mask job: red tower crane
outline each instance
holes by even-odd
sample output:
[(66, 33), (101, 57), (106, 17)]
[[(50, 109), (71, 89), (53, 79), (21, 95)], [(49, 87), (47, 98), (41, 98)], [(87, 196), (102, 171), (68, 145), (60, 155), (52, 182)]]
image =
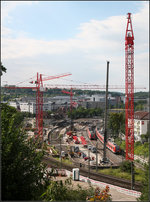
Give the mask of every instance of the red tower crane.
[(42, 79), (42, 74), (37, 73), (37, 77), (36, 81), (32, 81), (29, 83), (36, 84), (36, 87), (23, 87), (11, 86), (7, 86), (4, 88), (16, 89), (20, 88), (27, 89), (32, 89), (36, 90), (36, 126), (38, 135), (35, 137), (39, 136), (41, 140), (43, 137), (43, 93), (45, 90), (45, 88), (43, 86), (43, 81), (45, 81), (59, 78), (71, 75), (73, 74), (68, 73), (54, 76), (50, 76), (43, 78)]
[(125, 38), (125, 97), (125, 126), (126, 144), (126, 160), (130, 160), (133, 161), (134, 159), (134, 37), (133, 33), (131, 17), (131, 13), (128, 13), (127, 16), (127, 24)]

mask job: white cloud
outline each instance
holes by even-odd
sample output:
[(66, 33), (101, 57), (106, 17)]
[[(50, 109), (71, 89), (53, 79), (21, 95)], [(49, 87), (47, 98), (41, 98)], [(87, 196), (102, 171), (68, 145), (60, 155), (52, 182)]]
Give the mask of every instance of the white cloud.
[(38, 1), (3, 1), (1, 2), (2, 10), (1, 8), (2, 14), (1, 12), (2, 22), (3, 24), (6, 19), (8, 21), (11, 22), (12, 18), (9, 14), (10, 12), (19, 6), (30, 5), (38, 3)]
[[(110, 60), (110, 83), (117, 84), (123, 84), (124, 80), (124, 50), (126, 22), (127, 24), (126, 16), (113, 16), (101, 21), (93, 19), (86, 23), (82, 23), (79, 27), (79, 33), (73, 38), (66, 40), (56, 40), (54, 41), (38, 40), (22, 35), (16, 38), (12, 38), (13, 31), (6, 27), (2, 29), (3, 36), (2, 37), (2, 61), (12, 61), (17, 67), (18, 65), (16, 61), (22, 61), (24, 65), (20, 63), (20, 66), (24, 67), (28, 72), (32, 71), (33, 72), (47, 70), (47, 66), (55, 67), (48, 70), (50, 73), (54, 73), (63, 69), (63, 71), (71, 71), (76, 77), (88, 82), (105, 83), (106, 60)], [(148, 78), (146, 73), (141, 82), (141, 77), (139, 76), (143, 71), (148, 72), (148, 49), (149, 43), (148, 39), (149, 31), (148, 27), (149, 23), (149, 17), (148, 3), (143, 3), (143, 6), (139, 12), (132, 15), (132, 19), (135, 39), (135, 60), (136, 58), (135, 67), (136, 77), (135, 82), (140, 84), (147, 85)], [(3, 12), (5, 17), (9, 17), (9, 11), (22, 3), (20, 2), (14, 4), (10, 4)], [(35, 61), (39, 61), (38, 62), (35, 69)], [(20, 71), (20, 77), (24, 70)], [(143, 67), (141, 71), (141, 63)], [(31, 2), (26, 4), (33, 4)], [(49, 58), (49, 61), (45, 58)], [(42, 61), (42, 64), (39, 62)], [(26, 67), (30, 66), (30, 68)]]

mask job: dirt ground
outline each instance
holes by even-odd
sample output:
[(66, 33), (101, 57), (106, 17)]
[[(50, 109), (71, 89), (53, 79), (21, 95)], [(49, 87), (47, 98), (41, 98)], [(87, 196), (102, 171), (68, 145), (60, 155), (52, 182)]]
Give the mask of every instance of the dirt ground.
[[(134, 196), (129, 195), (125, 193), (122, 193), (116, 189), (111, 187), (110, 190), (110, 192), (109, 192), (112, 196), (112, 200), (115, 201), (137, 201), (136, 197)], [(90, 185), (86, 182), (80, 181), (74, 181), (72, 180), (73, 187), (76, 188), (78, 184), (82, 187), (84, 188), (88, 188), (89, 186)], [(60, 180), (64, 181), (69, 177), (58, 177), (54, 178), (54, 180)], [(102, 191), (104, 188), (103, 186), (97, 185), (99, 186)], [(95, 188), (98, 186), (96, 185), (91, 185)]]

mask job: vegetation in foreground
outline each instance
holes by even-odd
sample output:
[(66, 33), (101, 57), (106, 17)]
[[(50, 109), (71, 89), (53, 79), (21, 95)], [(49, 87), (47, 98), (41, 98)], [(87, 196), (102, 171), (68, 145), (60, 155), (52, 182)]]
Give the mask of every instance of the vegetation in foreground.
[(73, 183), (72, 185), (71, 177), (64, 181), (66, 182), (58, 181), (51, 181), (51, 182), (47, 189), (42, 195), (42, 199), (45, 201), (85, 201), (87, 196), (89, 195), (93, 195), (94, 193), (94, 188), (91, 186), (90, 186), (86, 189), (82, 189), (82, 187), (78, 185), (76, 189), (73, 188)]
[(8, 201), (9, 200), (21, 201), (23, 200), (27, 201), (34, 200), (54, 201), (58, 200), (61, 201), (68, 200), (81, 201), (85, 201), (87, 196), (94, 194), (94, 190), (91, 186), (87, 189), (83, 189), (79, 186), (75, 189), (71, 186), (71, 182), (69, 180), (64, 182), (60, 181), (54, 181), (51, 179), (52, 173), (48, 173), (46, 170), (46, 165), (42, 164), (42, 159), (45, 152), (41, 150), (42, 151), (37, 151), (38, 146), (39, 148), (39, 143), (34, 141), (33, 139), (28, 140), (27, 136), (22, 128), (22, 124), (23, 118), (21, 113), (16, 110), (16, 109), (5, 104), (1, 104), (2, 130), (2, 185), (1, 192), (2, 200)]
[(1, 115), (2, 123), (1, 121), (2, 143), (2, 175), (2, 200), (38, 200), (45, 189), (48, 185), (48, 177), (43, 177), (47, 175), (45, 166), (42, 162), (42, 157), (45, 153), (42, 151), (36, 153), (37, 143), (32, 140), (28, 140), (26, 135), (22, 129), (22, 124), (23, 118), (21, 113), (16, 111), (16, 109), (5, 104), (1, 104)]

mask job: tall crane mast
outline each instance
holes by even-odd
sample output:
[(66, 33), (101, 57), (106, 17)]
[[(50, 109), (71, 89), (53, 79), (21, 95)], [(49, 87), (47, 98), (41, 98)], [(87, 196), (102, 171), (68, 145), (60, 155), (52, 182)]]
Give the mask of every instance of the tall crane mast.
[(127, 16), (127, 24), (125, 38), (125, 97), (125, 126), (126, 144), (126, 160), (128, 160), (133, 161), (134, 159), (134, 37), (133, 33), (131, 17), (131, 13), (128, 13)]

